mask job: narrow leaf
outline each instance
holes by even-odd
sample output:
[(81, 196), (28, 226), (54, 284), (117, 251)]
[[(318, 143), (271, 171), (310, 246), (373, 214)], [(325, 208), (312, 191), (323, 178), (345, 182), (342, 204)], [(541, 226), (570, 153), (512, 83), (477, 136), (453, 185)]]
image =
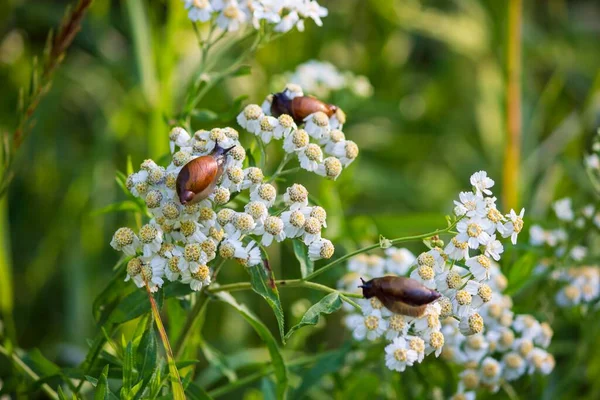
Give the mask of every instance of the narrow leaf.
[(105, 400), (109, 399), (109, 395), (108, 378), (109, 367), (107, 364), (104, 368), (96, 386), (96, 390), (94, 396), (94, 400)]
[(310, 259), (305, 245), (299, 240), (292, 240), (294, 253), (300, 265), (301, 275), (303, 278), (310, 274), (314, 271), (314, 263)]
[[(285, 345), (284, 316), (281, 304), (278, 290), (274, 282), (274, 276), (271, 270), (264, 267), (260, 264), (247, 268), (250, 278), (253, 291), (255, 292), (265, 299), (273, 311), (277, 320), (279, 330), (282, 341)], [(265, 261), (265, 265), (268, 265), (268, 261)]]
[(256, 331), (266, 345), (270, 355), (277, 383), (277, 397), (281, 399), (285, 398), (288, 386), (288, 376), (287, 369), (282, 356), (275, 339), (266, 326), (244, 305), (239, 304), (230, 293), (222, 292), (215, 295), (219, 300), (228, 304), (238, 311), (242, 316)]
[(237, 376), (234, 370), (229, 366), (227, 361), (223, 355), (217, 349), (213, 347), (202, 338), (200, 346), (203, 354), (210, 365), (215, 365), (230, 382), (237, 380)]
[(299, 323), (291, 328), (285, 336), (287, 341), (295, 331), (307, 325), (316, 325), (318, 322), (321, 314), (330, 314), (340, 309), (343, 303), (343, 302), (338, 293), (334, 292), (324, 297), (317, 303), (310, 307), (304, 315)]

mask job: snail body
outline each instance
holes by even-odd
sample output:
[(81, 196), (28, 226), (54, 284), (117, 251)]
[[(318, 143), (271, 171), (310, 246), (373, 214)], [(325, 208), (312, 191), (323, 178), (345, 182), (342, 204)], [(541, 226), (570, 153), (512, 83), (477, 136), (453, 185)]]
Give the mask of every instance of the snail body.
[(363, 296), (368, 299), (375, 297), (389, 310), (395, 313), (415, 317), (419, 317), (423, 315), (427, 305), (441, 297), (441, 294), (434, 290), (430, 289), (413, 279), (404, 277), (390, 276), (378, 277), (366, 282), (360, 278), (364, 285), (359, 286), (363, 291)]
[(176, 191), (181, 204), (196, 203), (207, 198), (214, 190), (219, 180), (223, 173), (223, 166), (225, 162), (225, 154), (234, 147), (228, 149), (224, 149), (217, 145), (213, 153), (193, 159), (183, 166), (176, 179)]
[(271, 113), (276, 117), (285, 114), (291, 115), (296, 123), (300, 123), (308, 116), (316, 112), (323, 112), (329, 117), (334, 115), (338, 108), (337, 106), (325, 103), (313, 97), (307, 96), (298, 96), (291, 98), (288, 91), (285, 91), (273, 94), (271, 106)]

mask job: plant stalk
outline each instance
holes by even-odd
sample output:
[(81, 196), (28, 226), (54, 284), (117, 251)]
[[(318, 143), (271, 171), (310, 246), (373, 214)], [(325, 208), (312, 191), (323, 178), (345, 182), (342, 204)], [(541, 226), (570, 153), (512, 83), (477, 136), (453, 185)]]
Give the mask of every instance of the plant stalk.
[(158, 307), (148, 284), (145, 285), (151, 307), (153, 316), (161, 337), (166, 354), (170, 373), (170, 379), (173, 392), (173, 398), (177, 400), (185, 400), (185, 395), (184, 390), (178, 370), (176, 366), (175, 361), (168, 337), (162, 321)]
[(508, 7), (507, 65), (506, 100), (506, 136), (503, 173), (503, 198), (505, 207), (515, 209), (517, 205), (519, 190), (519, 182), (521, 147), (521, 70), (522, 62), (521, 58), (522, 22), (522, 0), (510, 0)]

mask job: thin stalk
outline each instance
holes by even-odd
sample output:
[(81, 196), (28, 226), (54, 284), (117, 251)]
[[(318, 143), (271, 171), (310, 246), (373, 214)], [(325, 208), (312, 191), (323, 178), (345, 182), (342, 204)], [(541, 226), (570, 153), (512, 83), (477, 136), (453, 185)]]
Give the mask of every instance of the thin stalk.
[[(308, 275), (304, 278), (305, 282), (311, 280), (346, 260), (362, 253), (379, 248), (381, 244), (377, 243), (357, 250), (347, 254), (327, 264), (321, 268)], [(458, 220), (451, 225), (444, 229), (431, 232), (419, 235), (403, 237), (390, 240), (391, 244), (397, 244), (403, 242), (411, 241), (428, 238), (439, 234), (448, 232), (457, 224)]]
[[(38, 381), (40, 378), (30, 367), (13, 352), (11, 352), (1, 345), (0, 346), (0, 353), (5, 355), (7, 357), (11, 358), (14, 365), (18, 366), (21, 371), (35, 381)], [(45, 383), (41, 385), (42, 390), (52, 399), (59, 399), (58, 395), (49, 385)]]
[(267, 182), (271, 182), (277, 178), (282, 172), (286, 165), (291, 159), (291, 155), (287, 153), (286, 154), (280, 163), (276, 170), (268, 180)]
[(173, 394), (173, 398), (177, 400), (185, 400), (185, 395), (184, 390), (179, 373), (176, 366), (175, 361), (168, 337), (162, 321), (158, 307), (148, 284), (145, 285), (151, 307), (153, 316), (163, 343), (167, 357), (170, 374), (170, 378)]
[[(275, 283), (278, 288), (293, 287), (303, 287), (317, 290), (329, 293), (339, 293), (341, 298), (349, 304), (359, 310), (362, 308), (359, 305), (348, 298), (350, 297), (355, 298), (364, 298), (361, 294), (346, 292), (342, 292), (324, 285), (313, 282), (304, 281), (300, 279), (292, 279), (290, 280), (276, 280)], [(206, 288), (208, 292), (213, 293), (224, 291), (230, 292), (248, 290), (252, 289), (250, 282), (237, 282), (239, 283), (228, 284), (215, 287)]]
[(522, 13), (522, 0), (510, 0), (508, 7), (507, 62), (506, 105), (506, 139), (503, 172), (503, 190), (504, 206), (508, 208), (516, 208), (518, 199), (518, 181), (520, 169), (521, 143), (521, 65)]

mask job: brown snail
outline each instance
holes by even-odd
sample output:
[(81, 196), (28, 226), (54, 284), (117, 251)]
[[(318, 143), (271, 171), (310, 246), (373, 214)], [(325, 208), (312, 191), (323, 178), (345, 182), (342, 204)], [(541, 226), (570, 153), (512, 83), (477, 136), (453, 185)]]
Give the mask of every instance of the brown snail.
[(300, 123), (308, 116), (316, 112), (323, 112), (329, 117), (333, 116), (338, 109), (338, 107), (334, 105), (325, 103), (313, 97), (307, 96), (297, 96), (291, 99), (289, 91), (285, 90), (282, 92), (273, 94), (271, 106), (271, 112), (276, 118), (283, 114), (291, 115), (296, 123)]
[(374, 297), (380, 300), (387, 309), (395, 313), (415, 317), (419, 317), (424, 314), (426, 306), (441, 297), (441, 294), (434, 290), (430, 289), (413, 279), (404, 277), (391, 276), (377, 277), (366, 282), (361, 278), (363, 285), (359, 286), (363, 291), (363, 296), (368, 299)]
[(224, 149), (216, 144), (214, 151), (210, 154), (196, 158), (185, 164), (179, 173), (176, 180), (176, 191), (181, 204), (195, 203), (207, 198), (214, 190), (219, 179), (223, 173), (223, 168), (226, 153), (235, 147)]

